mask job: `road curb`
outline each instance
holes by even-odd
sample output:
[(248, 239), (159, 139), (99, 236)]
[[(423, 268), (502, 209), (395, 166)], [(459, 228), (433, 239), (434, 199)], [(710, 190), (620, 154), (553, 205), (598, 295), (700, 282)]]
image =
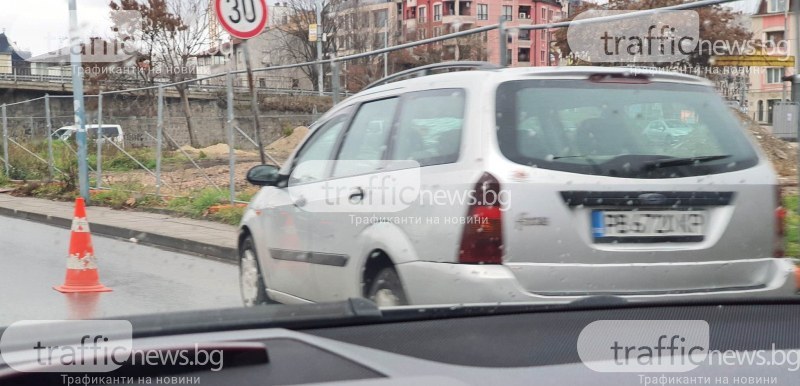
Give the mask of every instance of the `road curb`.
[[(110, 225), (94, 223), (90, 222), (91, 229), (94, 234), (109, 237), (127, 240), (135, 238), (137, 243), (169, 250), (222, 260), (228, 262), (237, 262), (238, 251), (234, 248), (224, 247), (160, 234), (141, 231)], [(4, 216), (37, 222), (68, 229), (71, 228), (72, 218), (68, 218), (15, 209), (0, 207), (0, 216)]]

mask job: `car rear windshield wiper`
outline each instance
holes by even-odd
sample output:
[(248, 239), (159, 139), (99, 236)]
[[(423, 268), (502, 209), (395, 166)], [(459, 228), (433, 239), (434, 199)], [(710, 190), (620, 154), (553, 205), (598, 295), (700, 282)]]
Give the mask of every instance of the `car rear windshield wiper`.
[(644, 169), (650, 170), (667, 167), (689, 165), (702, 163), (724, 159), (731, 157), (731, 155), (710, 155), (706, 156), (700, 156), (681, 158), (669, 158), (644, 162)]

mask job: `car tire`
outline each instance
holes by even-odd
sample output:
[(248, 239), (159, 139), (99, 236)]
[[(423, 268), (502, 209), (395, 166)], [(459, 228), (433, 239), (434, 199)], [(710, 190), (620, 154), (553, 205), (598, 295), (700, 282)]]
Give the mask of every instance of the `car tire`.
[(408, 301), (398, 274), (394, 268), (384, 268), (373, 278), (368, 294), (368, 298), (374, 302), (380, 307), (386, 307), (408, 305)]
[(263, 276), (255, 249), (253, 240), (251, 236), (247, 236), (242, 242), (239, 252), (239, 270), (240, 292), (245, 307), (253, 307), (258, 305), (275, 303), (269, 299), (266, 293), (266, 286), (263, 279)]

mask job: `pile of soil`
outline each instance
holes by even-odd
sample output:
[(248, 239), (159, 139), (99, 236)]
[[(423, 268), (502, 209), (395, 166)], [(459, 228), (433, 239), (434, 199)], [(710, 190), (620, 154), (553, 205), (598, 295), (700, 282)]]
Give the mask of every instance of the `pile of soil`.
[[(228, 157), (229, 155), (230, 147), (226, 144), (221, 143), (213, 145), (204, 148), (198, 149), (188, 145), (181, 146), (180, 149), (184, 151), (189, 154), (195, 155), (201, 152), (209, 157), (216, 158)], [(235, 154), (238, 156), (258, 156), (257, 152), (249, 152), (241, 150), (235, 150)]]
[(294, 129), (291, 135), (281, 138), (268, 145), (265, 150), (272, 156), (279, 160), (285, 160), (307, 135), (308, 133), (308, 128), (300, 126)]
[(752, 135), (753, 135), (769, 158), (778, 174), (782, 177), (795, 177), (797, 172), (797, 144), (785, 141), (771, 134), (768, 129), (761, 126), (746, 115), (737, 112), (740, 120)]

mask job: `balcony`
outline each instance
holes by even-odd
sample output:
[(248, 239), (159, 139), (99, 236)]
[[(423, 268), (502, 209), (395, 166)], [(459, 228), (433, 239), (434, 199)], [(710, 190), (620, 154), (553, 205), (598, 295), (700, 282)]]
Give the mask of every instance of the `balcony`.
[(462, 25), (469, 24), (476, 24), (476, 17), (473, 15), (445, 15), (442, 19), (442, 24), (458, 24)]
[(519, 13), (516, 20), (518, 25), (529, 25), (533, 24), (532, 19), (530, 14)]
[(415, 0), (406, 0), (406, 7), (416, 7), (417, 5), (417, 1)]

